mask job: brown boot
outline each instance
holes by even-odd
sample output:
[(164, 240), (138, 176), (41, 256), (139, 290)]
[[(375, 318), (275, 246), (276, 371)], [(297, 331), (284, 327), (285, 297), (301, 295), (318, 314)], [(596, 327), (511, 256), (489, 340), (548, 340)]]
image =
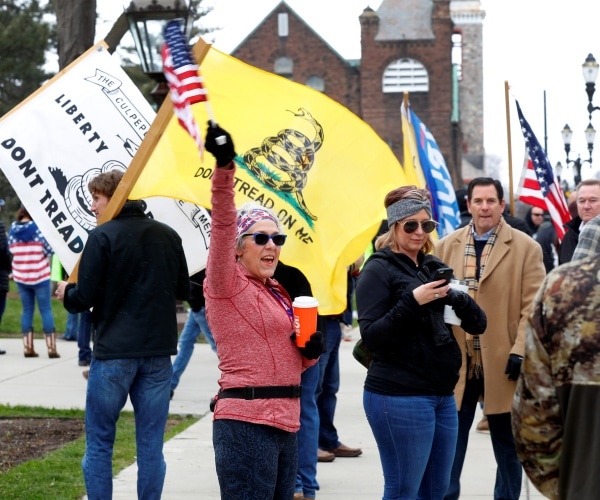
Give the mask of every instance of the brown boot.
[(33, 332), (31, 331), (23, 334), (24, 352), (24, 357), (38, 357), (38, 354), (34, 351), (33, 336)]
[(60, 355), (57, 353), (56, 348), (55, 337), (55, 333), (50, 333), (52, 334), (45, 334), (46, 346), (47, 344), (48, 352), (48, 357), (51, 358), (60, 358)]

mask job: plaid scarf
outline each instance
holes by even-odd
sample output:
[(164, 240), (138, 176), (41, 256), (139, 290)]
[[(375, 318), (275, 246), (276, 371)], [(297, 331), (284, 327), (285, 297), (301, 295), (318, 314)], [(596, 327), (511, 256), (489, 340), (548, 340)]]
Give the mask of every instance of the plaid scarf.
[[(477, 261), (476, 252), (473, 235), (473, 222), (471, 221), (469, 225), (468, 238), (465, 248), (464, 265), (464, 279), (467, 283), (469, 290), (469, 295), (475, 300), (477, 300), (478, 285), (477, 272)], [(465, 332), (466, 338), (466, 347), (467, 355), (470, 359), (469, 369), (467, 375), (469, 379), (473, 377), (478, 378), (483, 375), (483, 368), (479, 335), (472, 335)], [(480, 267), (479, 278), (481, 278), (484, 274), (487, 261), (495, 243), (499, 231), (504, 220), (501, 218), (499, 223), (487, 240), (482, 252), (480, 259)]]

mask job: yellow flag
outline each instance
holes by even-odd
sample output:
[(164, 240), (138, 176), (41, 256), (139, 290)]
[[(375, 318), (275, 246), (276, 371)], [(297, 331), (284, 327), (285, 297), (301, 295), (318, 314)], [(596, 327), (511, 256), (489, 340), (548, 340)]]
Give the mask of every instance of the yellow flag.
[[(385, 142), (363, 121), (347, 109), (318, 91), (248, 65), (211, 47), (200, 66), (210, 103), (218, 123), (232, 135), (238, 157), (235, 182), (236, 206), (252, 199), (275, 211), (288, 238), (280, 257), (284, 263), (299, 268), (307, 277), (320, 304), (319, 314), (339, 314), (346, 308), (346, 268), (362, 254), (386, 217), (383, 202), (385, 196), (390, 190), (405, 184), (405, 177), (399, 162)], [(215, 167), (212, 155), (206, 153), (202, 162), (194, 142), (173, 116), (156, 145), (130, 195), (132, 199), (156, 196), (171, 196), (210, 208), (210, 179)], [(197, 103), (193, 108), (195, 118), (205, 131), (209, 116), (205, 106)]]
[(408, 108), (410, 105), (408, 102), (408, 93), (405, 93), (403, 102), (401, 106), (401, 116), (403, 140), (404, 171), (406, 176), (407, 184), (416, 186), (420, 188), (427, 188), (426, 182), (420, 162), (416, 140), (414, 128), (410, 121), (408, 114)]

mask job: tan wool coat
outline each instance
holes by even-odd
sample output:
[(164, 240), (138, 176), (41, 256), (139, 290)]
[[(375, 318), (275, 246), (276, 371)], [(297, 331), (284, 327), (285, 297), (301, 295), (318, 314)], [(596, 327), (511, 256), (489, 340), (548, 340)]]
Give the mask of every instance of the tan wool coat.
[[(532, 302), (545, 276), (541, 246), (528, 235), (503, 223), (486, 265), (484, 273), (480, 278), (476, 301), (487, 315), (487, 329), (480, 337), (485, 389), (484, 414), (494, 414), (510, 412), (516, 385), (516, 381), (510, 381), (504, 372), (510, 354), (524, 355), (525, 330)], [(454, 276), (458, 279), (464, 279), (465, 246), (472, 226), (466, 226), (455, 231), (438, 242), (436, 246), (435, 253), (443, 262), (454, 269)], [(465, 333), (461, 328), (454, 326), (453, 330), (462, 352), (463, 362), (455, 393), (458, 408), (460, 408), (466, 379), (466, 354)]]

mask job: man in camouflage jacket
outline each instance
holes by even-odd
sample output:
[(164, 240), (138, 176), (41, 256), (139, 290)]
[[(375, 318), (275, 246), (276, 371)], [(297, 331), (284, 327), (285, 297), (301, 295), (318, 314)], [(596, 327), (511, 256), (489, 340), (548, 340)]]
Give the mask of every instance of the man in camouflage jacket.
[(550, 498), (563, 500), (597, 498), (600, 493), (600, 475), (598, 471), (598, 442), (600, 438), (600, 324), (600, 260), (597, 254), (584, 259), (559, 266), (548, 274), (534, 301), (526, 334), (525, 357), (513, 404), (512, 421), (518, 456), (532, 482), (541, 493)]

